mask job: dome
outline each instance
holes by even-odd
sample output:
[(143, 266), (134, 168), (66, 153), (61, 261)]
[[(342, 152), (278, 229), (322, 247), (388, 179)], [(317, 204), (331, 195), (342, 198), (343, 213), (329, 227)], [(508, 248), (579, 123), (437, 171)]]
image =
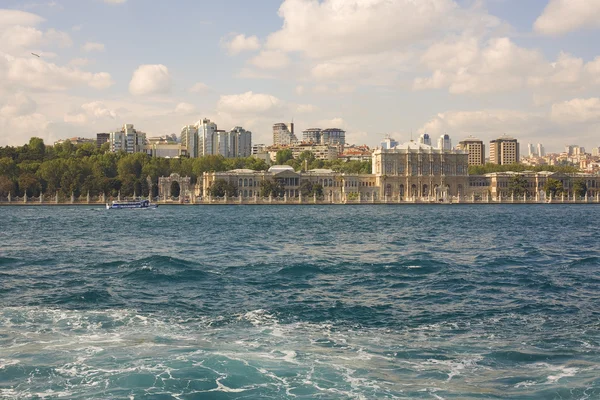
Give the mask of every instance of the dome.
[(290, 171), (294, 172), (295, 171), (293, 167), (288, 165), (272, 165), (268, 170), (268, 172), (274, 173), (278, 173), (286, 171)]

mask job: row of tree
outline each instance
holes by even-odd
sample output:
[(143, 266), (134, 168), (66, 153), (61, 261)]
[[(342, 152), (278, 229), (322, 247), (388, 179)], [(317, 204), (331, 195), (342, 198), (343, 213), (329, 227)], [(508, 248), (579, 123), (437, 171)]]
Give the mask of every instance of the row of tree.
[[(41, 193), (55, 194), (57, 192), (68, 198), (73, 192), (77, 196), (89, 193), (94, 196), (104, 193), (110, 196), (115, 196), (120, 192), (124, 197), (135, 194), (147, 196), (150, 192), (150, 186), (147, 181), (147, 177), (156, 185), (159, 177), (177, 173), (183, 176), (190, 176), (194, 185), (197, 177), (208, 171), (224, 171), (240, 168), (256, 170), (266, 170), (269, 166), (265, 161), (253, 157), (243, 158), (225, 158), (221, 156), (209, 156), (197, 158), (175, 158), (171, 159), (151, 157), (143, 153), (128, 154), (123, 152), (113, 153), (105, 146), (98, 148), (92, 144), (74, 145), (68, 142), (54, 146), (45, 146), (40, 138), (32, 138), (28, 144), (20, 147), (0, 147), (0, 196), (5, 197), (10, 193), (14, 196), (37, 196)], [(153, 196), (157, 195), (155, 186)]]
[[(584, 197), (588, 189), (585, 180), (581, 179), (577, 179), (573, 181), (573, 186), (570, 192), (559, 179), (548, 178), (545, 183), (542, 189), (546, 194), (548, 196), (557, 197), (563, 195), (575, 194), (578, 197)], [(508, 185), (507, 192), (519, 197), (521, 197), (526, 193), (533, 195), (528, 189), (528, 182), (522, 175), (515, 175), (510, 178)]]

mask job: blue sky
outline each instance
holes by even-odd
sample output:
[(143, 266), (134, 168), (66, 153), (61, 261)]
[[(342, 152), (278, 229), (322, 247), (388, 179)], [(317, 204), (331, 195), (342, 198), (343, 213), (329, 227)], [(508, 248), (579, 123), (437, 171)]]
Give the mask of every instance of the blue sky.
[(20, 145), (34, 135), (51, 142), (59, 138), (94, 135), (130, 123), (152, 136), (180, 132), (182, 126), (209, 117), (225, 130), (240, 125), (253, 131), (254, 142), (271, 143), (271, 124), (293, 120), (299, 130), (311, 127), (340, 127), (346, 129), (349, 143), (375, 145), (388, 133), (401, 142), (426, 131), (435, 136), (448, 132), (455, 143), (471, 134), (487, 141), (507, 132), (525, 144), (542, 142), (548, 150), (559, 151), (566, 144), (578, 144), (590, 149), (599, 145), (600, 117), (600, 45), (597, 40), (600, 23), (600, 0), (331, 0), (234, 0), (212, 1), (173, 0), (168, 2), (140, 0), (0, 0), (0, 145)]

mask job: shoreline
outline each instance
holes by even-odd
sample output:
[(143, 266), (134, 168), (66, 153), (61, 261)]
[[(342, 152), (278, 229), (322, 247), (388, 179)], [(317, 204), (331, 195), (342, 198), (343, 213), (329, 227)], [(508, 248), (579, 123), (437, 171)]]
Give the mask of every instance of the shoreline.
[[(241, 202), (237, 201), (217, 202), (186, 203), (174, 202), (156, 202), (160, 206), (221, 206), (225, 205), (232, 206), (333, 206), (356, 206), (371, 205), (394, 206), (415, 206), (424, 205), (445, 206), (468, 205), (573, 205), (600, 205), (600, 202), (594, 201), (574, 201), (556, 201), (548, 202), (530, 201), (484, 202), (473, 202), (469, 201), (459, 202), (394, 202), (390, 201), (386, 202), (381, 201), (373, 202), (359, 201), (337, 202), (290, 202), (277, 201), (273, 202)], [(95, 202), (85, 203), (77, 202), (73, 203), (69, 202), (50, 203), (28, 202), (0, 202), (0, 207), (57, 207), (74, 206), (79, 207), (84, 206), (101, 207), (105, 208), (106, 203), (99, 203)]]

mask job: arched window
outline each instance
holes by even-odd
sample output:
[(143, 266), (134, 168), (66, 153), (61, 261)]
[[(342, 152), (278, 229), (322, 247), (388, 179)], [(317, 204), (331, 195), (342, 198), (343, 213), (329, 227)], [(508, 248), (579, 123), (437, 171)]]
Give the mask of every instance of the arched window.
[(253, 185), (253, 181), (250, 177), (249, 182), (249, 186), (252, 187)]
[(244, 185), (242, 186), (247, 187), (248, 185), (248, 179), (245, 178), (244, 181)]
[(239, 178), (238, 183), (238, 187), (242, 187), (243, 180), (241, 179), (243, 178)]

